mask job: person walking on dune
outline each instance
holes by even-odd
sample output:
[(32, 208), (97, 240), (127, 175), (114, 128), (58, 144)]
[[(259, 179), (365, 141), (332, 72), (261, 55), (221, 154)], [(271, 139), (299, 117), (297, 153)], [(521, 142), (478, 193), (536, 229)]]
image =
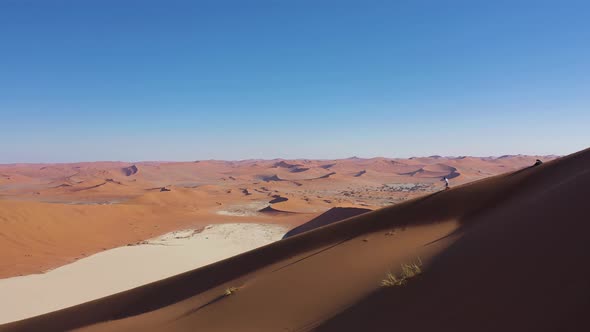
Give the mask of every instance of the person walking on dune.
[(447, 177), (443, 177), (442, 181), (445, 181), (445, 190), (448, 189), (449, 189), (449, 181)]

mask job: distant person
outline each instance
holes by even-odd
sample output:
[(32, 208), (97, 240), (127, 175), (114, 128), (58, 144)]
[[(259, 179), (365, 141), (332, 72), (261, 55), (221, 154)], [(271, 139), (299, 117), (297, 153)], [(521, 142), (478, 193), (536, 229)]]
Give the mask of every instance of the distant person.
[(449, 189), (449, 181), (447, 177), (443, 177), (443, 179), (442, 179), (445, 183), (445, 189)]
[(536, 161), (534, 165), (532, 166), (538, 166), (544, 163), (540, 160), (538, 159), (536, 159)]

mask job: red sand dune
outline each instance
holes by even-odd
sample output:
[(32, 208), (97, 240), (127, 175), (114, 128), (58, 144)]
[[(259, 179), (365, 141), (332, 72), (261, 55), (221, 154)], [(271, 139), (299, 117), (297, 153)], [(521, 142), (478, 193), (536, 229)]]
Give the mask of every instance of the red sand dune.
[[(590, 192), (590, 149), (557, 160), (438, 192), (331, 224), (183, 274), (128, 291), (56, 312), (1, 326), (0, 331), (60, 331), (72, 329), (83, 331), (429, 331), (583, 331), (590, 329), (590, 319), (587, 314), (590, 303), (590, 269), (587, 265), (590, 244), (588, 240), (590, 207), (587, 203)], [(380, 284), (388, 272), (400, 273), (401, 265), (419, 260), (424, 261), (423, 272), (402, 286), (384, 287)]]
[[(354, 158), (335, 160), (270, 160), (171, 162), (103, 162), (60, 164), (20, 164), (0, 165), (0, 226), (3, 234), (0, 238), (0, 278), (41, 272), (103, 250), (132, 243), (182, 228), (203, 226), (207, 224), (225, 222), (277, 223), (292, 226), (297, 226), (334, 207), (350, 207), (376, 209), (440, 190), (442, 186), (439, 177), (454, 169), (459, 175), (451, 180), (452, 186), (532, 165), (536, 157), (547, 161), (554, 157), (508, 156), (500, 159), (468, 157), (464, 158), (438, 157), (407, 159), (372, 158), (368, 159)], [(289, 200), (273, 204), (272, 209), (296, 213), (256, 212), (272, 199), (276, 194)], [(421, 169), (433, 173), (428, 177), (399, 174)], [(257, 207), (245, 213), (224, 213), (250, 205)]]
[(306, 232), (340, 221), (371, 211), (370, 209), (354, 208), (347, 208), (337, 207), (329, 210), (323, 213), (317, 217), (299, 226), (294, 228), (285, 234), (284, 238), (290, 237)]

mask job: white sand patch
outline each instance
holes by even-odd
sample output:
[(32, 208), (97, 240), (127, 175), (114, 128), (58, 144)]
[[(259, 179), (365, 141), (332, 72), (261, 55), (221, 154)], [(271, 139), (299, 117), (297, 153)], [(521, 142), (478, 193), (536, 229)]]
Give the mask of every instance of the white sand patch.
[(280, 225), (238, 223), (213, 225), (208, 226), (201, 232), (193, 230), (186, 230), (169, 233), (134, 246), (121, 247), (99, 253), (42, 274), (0, 279), (0, 324), (22, 319), (61, 309), (123, 291), (184, 272), (245, 252), (281, 239), (289, 229)]

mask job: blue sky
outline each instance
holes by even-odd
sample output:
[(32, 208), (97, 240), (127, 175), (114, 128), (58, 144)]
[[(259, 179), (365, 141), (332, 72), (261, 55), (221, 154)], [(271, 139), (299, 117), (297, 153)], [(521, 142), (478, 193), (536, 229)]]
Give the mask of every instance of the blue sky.
[(586, 1), (420, 1), (302, 1), (211, 1), (1, 0), (0, 5), (0, 162), (58, 162), (108, 160), (173, 160), (279, 158), (330, 158), (387, 156), (396, 157), (435, 155), (567, 154), (590, 146), (590, 3)]

